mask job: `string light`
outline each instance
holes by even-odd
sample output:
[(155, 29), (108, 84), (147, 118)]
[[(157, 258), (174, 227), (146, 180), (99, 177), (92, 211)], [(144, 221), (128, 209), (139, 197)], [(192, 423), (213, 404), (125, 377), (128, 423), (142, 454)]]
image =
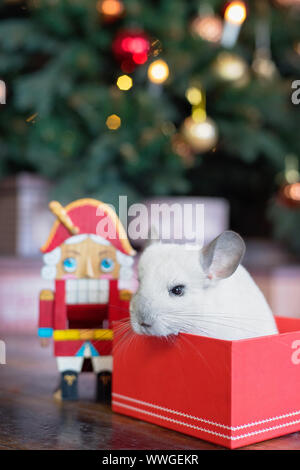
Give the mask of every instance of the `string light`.
[(115, 114), (113, 114), (109, 116), (106, 121), (106, 126), (111, 130), (117, 130), (121, 125), (121, 121), (120, 117)]
[(148, 69), (148, 77), (151, 82), (157, 84), (161, 84), (166, 81), (169, 75), (169, 68), (167, 64), (164, 60), (160, 59), (151, 63)]
[(120, 90), (126, 91), (128, 90), (132, 87), (133, 83), (132, 78), (127, 75), (123, 75), (119, 77), (117, 81), (117, 85)]
[(185, 95), (187, 99), (191, 105), (198, 105), (201, 103), (202, 99), (202, 95), (201, 90), (195, 87), (191, 87), (186, 90), (186, 94)]
[(224, 16), (225, 20), (231, 23), (240, 25), (245, 21), (246, 17), (246, 8), (244, 2), (238, 1), (233, 1), (226, 8)]
[(187, 89), (185, 95), (187, 99), (192, 106), (192, 112), (191, 114), (193, 121), (199, 123), (205, 121), (207, 116), (206, 109), (206, 98), (204, 90), (200, 89), (199, 87), (193, 86)]
[(229, 47), (229, 48), (234, 46), (237, 40), (240, 30), (241, 26), (245, 20), (247, 15), (247, 11), (244, 2), (238, 1), (232, 1), (227, 7), (224, 14), (224, 18), (225, 22), (222, 35), (221, 44), (225, 47)]
[(120, 16), (123, 13), (124, 9), (123, 3), (119, 0), (99, 0), (97, 3), (97, 10), (106, 17), (113, 19)]
[(206, 117), (207, 117), (207, 113), (206, 113), (205, 109), (197, 107), (195, 107), (192, 111), (192, 117), (194, 121), (199, 123), (205, 121)]

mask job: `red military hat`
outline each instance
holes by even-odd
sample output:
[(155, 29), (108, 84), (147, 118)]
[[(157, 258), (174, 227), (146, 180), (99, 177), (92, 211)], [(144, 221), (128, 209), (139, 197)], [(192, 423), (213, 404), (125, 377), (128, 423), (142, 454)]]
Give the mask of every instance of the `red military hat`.
[(123, 226), (115, 212), (111, 207), (106, 204), (91, 198), (86, 198), (74, 201), (63, 208), (57, 201), (50, 202), (49, 207), (52, 212), (56, 215), (57, 219), (54, 223), (51, 230), (47, 241), (41, 248), (42, 253), (48, 253), (60, 245), (71, 236), (82, 234), (92, 234), (97, 235), (107, 240), (118, 250), (128, 255), (136, 254), (130, 244)]

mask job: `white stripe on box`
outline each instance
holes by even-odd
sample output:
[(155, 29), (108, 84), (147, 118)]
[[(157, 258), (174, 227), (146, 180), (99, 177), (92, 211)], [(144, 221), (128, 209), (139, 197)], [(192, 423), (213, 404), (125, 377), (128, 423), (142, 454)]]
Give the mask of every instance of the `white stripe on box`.
[(177, 414), (177, 415), (198, 421), (218, 427), (232, 431), (236, 431), (244, 428), (251, 427), (266, 423), (298, 415), (300, 414), (300, 410), (261, 420), (237, 426), (230, 426), (202, 418), (191, 415), (164, 407), (147, 402), (129, 397), (121, 394), (115, 393), (111, 393), (114, 397), (122, 399), (150, 407), (173, 414)]
[(121, 407), (131, 410), (146, 414), (150, 416), (154, 417), (177, 424), (204, 432), (233, 441), (253, 436), (259, 434), (298, 424), (300, 423), (300, 419), (268, 428), (263, 429), (236, 436), (232, 436), (224, 434), (194, 425), (177, 420), (155, 413), (148, 411), (129, 405), (113, 400), (112, 399), (112, 404)]

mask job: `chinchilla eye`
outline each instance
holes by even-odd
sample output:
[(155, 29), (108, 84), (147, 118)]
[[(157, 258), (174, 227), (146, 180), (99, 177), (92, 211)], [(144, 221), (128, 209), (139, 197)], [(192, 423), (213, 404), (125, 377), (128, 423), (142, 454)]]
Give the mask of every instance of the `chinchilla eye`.
[(184, 285), (177, 285), (168, 290), (170, 295), (178, 296), (182, 296), (184, 295), (185, 287)]

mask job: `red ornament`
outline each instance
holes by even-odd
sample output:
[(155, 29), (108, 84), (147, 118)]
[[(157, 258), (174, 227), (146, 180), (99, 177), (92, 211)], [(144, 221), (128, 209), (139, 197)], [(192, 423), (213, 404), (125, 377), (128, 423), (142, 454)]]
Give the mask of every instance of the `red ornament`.
[(121, 67), (123, 71), (129, 73), (133, 71), (137, 65), (144, 64), (148, 59), (150, 48), (150, 43), (149, 39), (146, 34), (142, 31), (134, 30), (121, 30), (117, 35), (112, 44), (113, 52), (117, 60), (121, 62)]

